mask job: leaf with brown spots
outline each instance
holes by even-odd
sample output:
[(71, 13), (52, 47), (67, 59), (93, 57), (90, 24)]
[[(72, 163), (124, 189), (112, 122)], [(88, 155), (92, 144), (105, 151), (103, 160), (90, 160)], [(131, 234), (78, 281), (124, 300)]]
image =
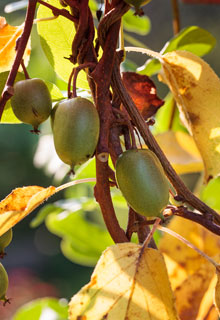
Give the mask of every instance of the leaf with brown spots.
[(171, 290), (165, 264), (162, 256), (159, 251), (151, 248), (145, 248), (137, 244), (131, 243), (121, 243), (106, 249), (99, 260), (92, 275), (90, 283), (83, 287), (77, 294), (73, 296), (69, 305), (69, 319), (72, 320), (80, 319), (93, 320), (115, 319), (120, 320), (175, 320), (179, 319), (175, 308), (173, 294)]
[(123, 82), (132, 99), (146, 121), (149, 117), (150, 117), (154, 115), (158, 109), (159, 108), (164, 104), (163, 100), (159, 99), (156, 93), (156, 88), (153, 82), (149, 77), (145, 75), (141, 75), (134, 72), (123, 72), (122, 75)]
[(202, 59), (190, 52), (184, 51), (175, 51), (164, 54), (161, 58), (162, 68), (162, 79), (169, 87), (172, 92), (180, 110), (182, 120), (192, 135), (203, 159), (205, 170), (205, 180), (206, 182), (220, 174), (220, 107), (220, 79), (209, 65)]
[[(205, 318), (198, 316), (199, 310), (204, 296), (209, 289), (210, 283), (212, 279), (215, 274), (215, 267), (207, 261), (204, 262), (196, 272), (188, 277), (180, 286), (176, 288), (175, 293), (177, 310), (181, 320), (196, 319), (200, 320)], [(210, 308), (213, 304), (213, 298), (209, 307)], [(212, 295), (213, 297), (214, 288), (212, 291)]]
[(56, 188), (52, 186), (45, 188), (38, 186), (27, 186), (29, 187), (18, 188), (14, 189), (7, 197), (0, 202), (0, 236), (6, 232), (24, 218), (37, 207), (49, 197), (56, 192)]
[[(200, 225), (188, 220), (175, 216), (169, 224), (168, 228), (174, 231), (189, 241), (201, 250), (211, 257), (213, 257), (220, 253), (220, 240), (219, 236), (215, 235)], [(188, 247), (183, 243), (168, 234), (164, 234), (160, 241), (159, 246), (160, 250), (168, 256), (183, 268), (185, 269), (185, 277), (191, 275), (199, 269), (201, 265), (205, 263), (206, 260), (194, 250)], [(171, 268), (167, 265), (169, 277), (171, 272), (173, 272)], [(181, 277), (182, 281), (184, 281), (184, 277)], [(181, 283), (177, 284), (180, 285)]]
[[(12, 26), (7, 23), (5, 18), (4, 17), (0, 17), (0, 72), (2, 72), (10, 70), (12, 65), (13, 64), (16, 53), (15, 46), (16, 48), (16, 42), (21, 35), (23, 31), (24, 25), (18, 26)], [(29, 41), (23, 57), (26, 66), (29, 60), (31, 50), (30, 47), (30, 41)]]

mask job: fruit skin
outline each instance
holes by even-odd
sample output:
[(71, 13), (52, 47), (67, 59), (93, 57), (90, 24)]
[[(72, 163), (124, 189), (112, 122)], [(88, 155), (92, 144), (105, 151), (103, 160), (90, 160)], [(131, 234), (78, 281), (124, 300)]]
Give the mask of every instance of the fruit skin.
[(11, 243), (13, 235), (12, 228), (10, 229), (5, 233), (1, 236), (0, 237), (0, 255), (4, 255), (4, 249)]
[(87, 99), (79, 97), (76, 97), (59, 103), (54, 107), (51, 116), (51, 122), (55, 148), (58, 155), (62, 161), (71, 166), (72, 171), (75, 165), (84, 163), (93, 156), (99, 137), (99, 116), (94, 104)]
[(138, 9), (143, 6), (150, 2), (152, 0), (124, 0), (126, 3), (136, 8), (137, 9)]
[(52, 109), (52, 103), (50, 93), (44, 81), (37, 78), (28, 79), (16, 82), (14, 86), (14, 94), (11, 99), (11, 103), (13, 111), (16, 117), (21, 121), (28, 124), (32, 125), (35, 131), (37, 131), (38, 126), (49, 117)]
[(138, 149), (131, 149), (133, 150), (128, 150), (121, 154), (117, 160), (116, 165), (116, 179), (120, 190), (130, 206), (138, 213), (148, 217), (158, 217), (166, 206), (169, 199), (169, 184), (159, 160), (153, 152), (147, 149), (136, 150)]
[(8, 276), (6, 271), (3, 265), (0, 262), (0, 300), (5, 300), (3, 301), (7, 300), (5, 296), (8, 288)]

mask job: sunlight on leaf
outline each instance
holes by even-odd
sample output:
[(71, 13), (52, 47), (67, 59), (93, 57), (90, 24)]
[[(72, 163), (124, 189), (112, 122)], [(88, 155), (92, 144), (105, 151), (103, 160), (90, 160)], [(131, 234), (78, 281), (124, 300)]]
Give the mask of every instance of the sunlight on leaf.
[(168, 131), (161, 134), (156, 135), (155, 138), (174, 168), (178, 174), (183, 174), (193, 172), (198, 172), (203, 170), (203, 164), (198, 152), (197, 153), (193, 151), (196, 147), (192, 137), (187, 134), (183, 132), (178, 132)]
[(146, 319), (157, 320), (177, 320), (178, 318), (174, 303), (174, 298), (170, 286), (164, 261), (162, 256), (158, 250), (147, 248), (143, 249), (140, 245), (129, 243), (123, 243), (108, 248), (101, 256), (92, 275), (90, 283), (83, 287), (72, 299), (69, 305), (69, 312), (70, 320), (83, 319), (90, 320), (112, 319), (123, 320), (127, 319), (138, 320)]
[(14, 189), (7, 197), (0, 202), (0, 236), (6, 232), (24, 218), (37, 207), (49, 197), (56, 192), (56, 188), (52, 186), (45, 188), (37, 186), (27, 186), (29, 187), (18, 188)]
[(6, 232), (24, 218), (36, 208), (54, 194), (76, 184), (94, 181), (96, 180), (93, 178), (89, 178), (87, 179), (75, 180), (65, 184), (58, 187), (50, 186), (48, 188), (44, 188), (39, 186), (29, 186), (21, 188), (17, 188), (12, 191), (7, 197), (0, 202), (0, 236)]
[[(5, 18), (4, 17), (0, 17), (0, 72), (9, 71), (12, 66), (16, 53), (15, 48), (17, 39), (22, 35), (24, 25), (18, 26), (12, 26), (7, 23)], [(29, 60), (31, 50), (30, 47), (30, 39), (27, 46), (27, 47), (23, 58), (26, 66)]]
[(179, 107), (182, 119), (185, 125), (191, 133), (202, 156), (205, 168), (205, 178), (206, 182), (211, 178), (216, 177), (220, 172), (220, 127), (219, 123), (220, 113), (220, 80), (211, 67), (203, 60), (197, 56), (187, 51), (173, 51), (162, 56), (162, 67), (163, 71), (162, 76), (164, 82), (166, 82), (172, 92)]
[(215, 304), (218, 311), (219, 317), (220, 315), (220, 268), (218, 271), (218, 269), (216, 270), (217, 276), (217, 282), (215, 288)]

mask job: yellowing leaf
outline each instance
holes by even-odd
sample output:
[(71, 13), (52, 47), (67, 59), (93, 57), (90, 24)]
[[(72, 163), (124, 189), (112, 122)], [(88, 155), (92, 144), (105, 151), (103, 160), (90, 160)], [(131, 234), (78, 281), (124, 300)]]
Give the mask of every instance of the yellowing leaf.
[(214, 296), (213, 294), (215, 290), (216, 282), (216, 274), (214, 274), (210, 283), (208, 289), (204, 295), (202, 301), (201, 301), (199, 309), (196, 320), (205, 319), (218, 320), (218, 313), (215, 307), (214, 306), (214, 302), (213, 300)]
[[(212, 257), (219, 253), (220, 249), (220, 240), (219, 236), (215, 235), (200, 225), (188, 220), (175, 216), (171, 221), (168, 227), (185, 238), (204, 252), (211, 257)], [(205, 259), (199, 255), (196, 251), (188, 247), (183, 243), (177, 239), (167, 234), (164, 234), (159, 244), (160, 250), (167, 255), (173, 260), (186, 270), (186, 274), (190, 275), (200, 268), (201, 264), (205, 263)], [(169, 274), (169, 267), (168, 272)]]
[(219, 270), (217, 269), (216, 268), (217, 277), (217, 281), (215, 289), (215, 304), (218, 311), (220, 317), (220, 268)]
[[(195, 273), (187, 278), (180, 286), (176, 288), (175, 293), (177, 310), (181, 320), (197, 319), (197, 313), (198, 315), (199, 308), (204, 295), (208, 289), (210, 282), (212, 278), (215, 274), (215, 267), (206, 261)], [(198, 318), (198, 319), (202, 320), (204, 318)]]
[(167, 255), (164, 252), (163, 254), (165, 262), (168, 272), (168, 274), (171, 285), (173, 291), (179, 286), (181, 285), (183, 281), (187, 278), (188, 275), (187, 272), (184, 267), (179, 264)]
[(173, 294), (171, 290), (165, 264), (162, 256), (158, 250), (147, 248), (144, 249), (139, 245), (132, 243), (123, 243), (110, 247), (102, 254), (92, 275), (90, 283), (83, 287), (77, 294), (73, 296), (69, 305), (69, 320), (99, 320), (103, 319), (116, 320), (124, 320), (128, 319), (137, 320), (173, 320), (178, 318), (174, 304)]
[[(156, 135), (155, 138), (174, 168), (178, 174), (181, 174), (193, 172), (198, 172), (203, 170), (203, 165), (201, 157), (198, 152), (193, 151), (194, 155), (190, 150), (196, 150), (196, 147), (192, 137), (185, 133), (179, 132), (168, 131), (161, 134)], [(189, 149), (186, 149), (186, 145), (188, 145)]]
[[(20, 37), (23, 31), (23, 25), (19, 26), (12, 26), (8, 24), (7, 23), (4, 17), (0, 17), (0, 72), (2, 72), (10, 70), (14, 60), (16, 52), (15, 49), (17, 39)], [(25, 51), (24, 58), (25, 65), (28, 63), (30, 54), (30, 40), (27, 47)]]
[(197, 56), (187, 51), (174, 51), (164, 54), (162, 57), (163, 80), (167, 83), (175, 98), (179, 107), (182, 118), (184, 123), (191, 133), (200, 152), (204, 162), (205, 170), (205, 177), (206, 181), (213, 177), (217, 176), (220, 172), (220, 125), (219, 121), (220, 117), (220, 80), (213, 70), (207, 63)]
[(14, 189), (7, 197), (0, 202), (0, 236), (6, 232), (21, 220), (24, 218), (44, 201), (56, 192), (56, 188), (52, 186), (45, 188), (37, 186), (27, 186), (29, 187), (18, 188)]

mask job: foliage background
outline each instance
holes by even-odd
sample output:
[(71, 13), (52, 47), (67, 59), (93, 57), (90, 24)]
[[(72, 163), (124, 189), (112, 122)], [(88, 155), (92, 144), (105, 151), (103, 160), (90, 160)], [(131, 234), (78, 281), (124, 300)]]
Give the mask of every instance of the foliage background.
[[(66, 259), (61, 252), (59, 245), (61, 239), (48, 232), (43, 223), (38, 229), (30, 229), (29, 224), (36, 212), (14, 228), (14, 240), (7, 250), (8, 256), (3, 262), (8, 271), (13, 283), (22, 287), (26, 278), (30, 280), (36, 278), (36, 283), (43, 284), (37, 288), (39, 296), (52, 295), (69, 299), (75, 293), (87, 282), (93, 269), (75, 264)], [(34, 167), (33, 160), (39, 137), (29, 133), (29, 127), (25, 125), (8, 125), (0, 124), (0, 198), (3, 199), (14, 188), (25, 185), (35, 185), (47, 186), (54, 183), (53, 178), (45, 174), (44, 170)], [(220, 5), (188, 5), (180, 2), (181, 28), (192, 25), (197, 25), (209, 31), (217, 39), (217, 45), (214, 49), (205, 59), (215, 70), (220, 76), (220, 31), (217, 23), (220, 13)], [(145, 7), (145, 12), (151, 20), (151, 32), (145, 36), (139, 36), (134, 33), (130, 34), (155, 51), (159, 51), (163, 46), (173, 35), (171, 1), (167, 0), (154, 0)], [(31, 58), (28, 70), (32, 77), (39, 77), (57, 83), (62, 90), (66, 88), (60, 80), (56, 79), (52, 69), (47, 62), (43, 52), (40, 47), (39, 40), (34, 29), (32, 37), (32, 49)], [(0, 15), (5, 16), (9, 24), (18, 25), (23, 22), (25, 9), (9, 14), (4, 13), (4, 6), (12, 1), (0, 0)], [(140, 66), (144, 63), (146, 58), (139, 54), (129, 53), (128, 57)], [(31, 287), (27, 287), (23, 302), (31, 299)], [(158, 84), (159, 96), (164, 97), (166, 90), (164, 85)], [(49, 125), (47, 122), (42, 128), (43, 133), (49, 132)], [(60, 194), (52, 198), (51, 202), (61, 199), (64, 195)], [(2, 320), (9, 320), (8, 315), (3, 316)], [(191, 182), (190, 176), (186, 181)], [(47, 282), (52, 286), (48, 287)]]

